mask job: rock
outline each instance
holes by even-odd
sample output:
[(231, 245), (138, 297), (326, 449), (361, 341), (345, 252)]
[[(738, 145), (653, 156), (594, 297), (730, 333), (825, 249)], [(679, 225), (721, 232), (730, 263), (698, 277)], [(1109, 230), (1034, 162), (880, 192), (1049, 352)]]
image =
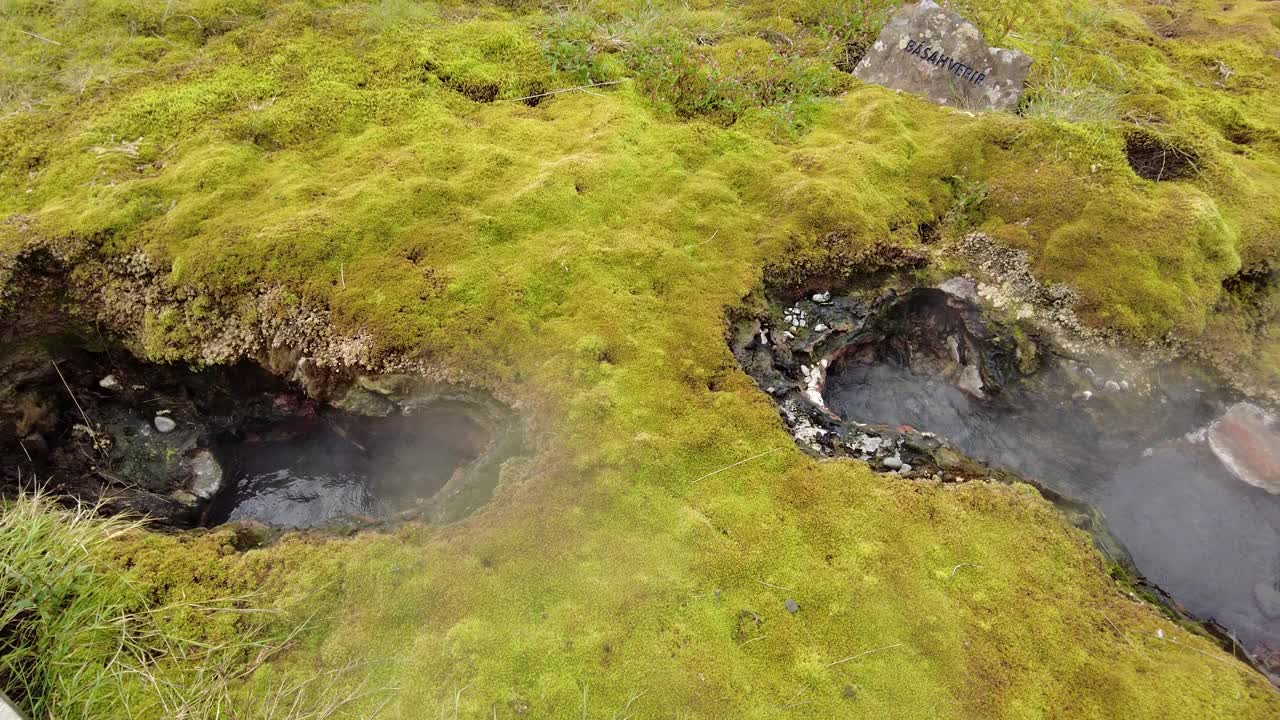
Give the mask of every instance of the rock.
[(813, 302), (821, 304), (829, 302), (831, 298), (831, 292), (819, 292), (812, 295)]
[(900, 458), (896, 456), (883, 458), (882, 462), (883, 466), (887, 468), (896, 470), (902, 468), (904, 464)]
[(177, 490), (170, 494), (170, 498), (183, 505), (189, 507), (193, 507), (198, 503), (199, 499), (197, 496), (184, 490)]
[(187, 459), (187, 464), (192, 474), (190, 489), (191, 493), (202, 499), (210, 499), (221, 489), (223, 480), (223, 470), (211, 451), (204, 449), (199, 449), (190, 454)]
[(862, 81), (921, 95), (939, 104), (968, 109), (985, 110), (1009, 110), (1017, 107), (1032, 60), (1021, 52), (989, 47), (978, 28), (956, 13), (941, 7), (931, 0), (923, 0), (917, 4), (904, 6), (897, 10), (868, 52), (855, 68), (854, 73)]
[(904, 474), (911, 472), (913, 468), (910, 464), (903, 463), (897, 472)]
[(817, 333), (821, 333), (826, 331), (830, 328), (826, 324), (820, 323), (814, 326), (813, 331)]
[(787, 598), (785, 602), (785, 607), (790, 613), (795, 614), (800, 609), (798, 603), (793, 599)]
[(978, 298), (977, 284), (972, 280), (962, 277), (955, 277), (943, 282), (937, 288), (951, 295), (970, 302), (976, 302)]
[(373, 417), (386, 417), (396, 410), (396, 403), (389, 399), (379, 390), (371, 390), (356, 384), (347, 389), (345, 394), (330, 403), (335, 407), (355, 414)]
[(101, 388), (112, 391), (117, 391), (121, 388), (121, 384), (117, 378), (113, 375), (110, 374), (99, 380), (98, 384)]
[(1241, 402), (1234, 405), (1209, 427), (1207, 434), (1208, 443), (1214, 454), (1238, 479), (1274, 494), (1280, 494), (1280, 432), (1277, 428), (1277, 418), (1252, 403)]
[(1107, 380), (1104, 386), (1107, 391), (1112, 392), (1116, 392), (1120, 391), (1121, 387), (1116, 381), (1112, 380)]
[(983, 391), (984, 384), (981, 377), (979, 370), (976, 365), (971, 364), (964, 366), (956, 383), (957, 387), (962, 390), (979, 399), (985, 399), (986, 396)]
[(1254, 587), (1254, 598), (1257, 605), (1264, 615), (1273, 620), (1280, 619), (1280, 591), (1277, 587), (1275, 582), (1259, 582)]
[(177, 423), (172, 419), (163, 415), (155, 415), (153, 422), (156, 430), (162, 433), (169, 433), (176, 429)]

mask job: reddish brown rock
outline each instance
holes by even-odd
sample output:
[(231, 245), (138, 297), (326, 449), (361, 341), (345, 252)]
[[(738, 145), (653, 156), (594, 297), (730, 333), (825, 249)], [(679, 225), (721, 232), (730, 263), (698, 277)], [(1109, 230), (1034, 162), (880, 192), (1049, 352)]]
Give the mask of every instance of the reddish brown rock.
[(1245, 402), (1234, 404), (1209, 428), (1208, 437), (1209, 445), (1222, 463), (1239, 479), (1274, 494), (1280, 494), (1280, 430), (1275, 417), (1258, 406)]

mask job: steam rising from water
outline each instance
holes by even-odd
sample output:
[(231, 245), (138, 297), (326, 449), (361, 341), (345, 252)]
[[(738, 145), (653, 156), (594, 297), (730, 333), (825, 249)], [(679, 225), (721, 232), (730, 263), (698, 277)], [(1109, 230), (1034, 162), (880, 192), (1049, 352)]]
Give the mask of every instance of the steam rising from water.
[(986, 401), (976, 399), (940, 377), (884, 361), (868, 363), (849, 361), (831, 368), (825, 392), (826, 405), (846, 418), (914, 427), (943, 435), (971, 456), (1039, 479), (1047, 485), (1097, 506), (1144, 573), (1195, 614), (1216, 619), (1239, 635), (1249, 647), (1280, 645), (1280, 498), (1236, 479), (1209, 449), (1202, 430), (1227, 407), (1228, 398), (1177, 366), (1157, 368), (1139, 390), (1125, 390), (1078, 364), (1062, 362)]

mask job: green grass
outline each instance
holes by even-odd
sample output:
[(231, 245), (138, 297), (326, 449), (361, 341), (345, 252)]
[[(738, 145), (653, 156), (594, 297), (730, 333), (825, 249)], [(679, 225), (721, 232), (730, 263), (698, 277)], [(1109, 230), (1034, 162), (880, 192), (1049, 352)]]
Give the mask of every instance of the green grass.
[[(233, 581), (245, 594), (232, 598), (207, 597), (218, 586), (209, 569), (188, 588), (166, 588), (164, 574), (148, 561), (147, 540), (139, 522), (99, 517), (95, 507), (59, 508), (48, 496), (20, 494), (0, 508), (0, 686), (31, 718), (225, 718), (232, 707), (237, 718), (294, 718), (301, 720), (339, 717), (353, 701), (376, 697), (350, 667), (338, 667), (323, 674), (324, 681), (340, 680), (338, 687), (259, 674), (249, 678), (254, 669), (294, 644), (306, 626), (291, 629), (279, 610), (260, 606), (264, 598), (243, 589), (252, 586), (246, 574)], [(129, 541), (132, 571), (123, 571), (119, 561), (119, 546)]]
[[(1276, 354), (1255, 326), (1270, 300), (1221, 295), (1222, 281), (1242, 267), (1274, 267), (1280, 234), (1273, 49), (1280, 34), (1254, 1), (1228, 12), (1195, 6), (1189, 35), (1165, 39), (1143, 17), (1149, 6), (1053, 1), (1009, 29), (1019, 4), (976, 4), (988, 35), (1035, 55), (1028, 115), (967, 115), (852, 80), (839, 67), (884, 19), (885, 3), (587, 3), (546, 10), (532, 3), (295, 2), (138, 4), (89, 1), (5, 5), (4, 40), (13, 60), (0, 73), (0, 272), (24, 245), (53, 245), (76, 266), (70, 281), (110, 299), (131, 292), (108, 272), (119, 259), (141, 251), (165, 269), (158, 282), (174, 293), (122, 322), (139, 349), (155, 358), (219, 360), (226, 336), (307, 306), (328, 308), (339, 331), (369, 338), (375, 358), (401, 352), (504, 392), (534, 422), (543, 452), (524, 472), (510, 472), (488, 510), (458, 526), (405, 528), (317, 545), (305, 537), (238, 554), (216, 539), (134, 536), (116, 550), (148, 593), (235, 596), (245, 584), (270, 586), (282, 608), (315, 608), (318, 626), (249, 682), (289, 682), (358, 663), (364, 687), (395, 690), (362, 698), (352, 712), (402, 717), (535, 717), (697, 717), (1272, 717), (1277, 694), (1256, 675), (1121, 593), (1086, 540), (1025, 488), (976, 484), (944, 488), (876, 476), (857, 463), (817, 463), (795, 450), (770, 401), (737, 369), (724, 341), (725, 313), (766, 281), (853, 277), (921, 250), (920, 224), (978, 227), (1029, 251), (1041, 278), (1076, 286), (1087, 319), (1141, 340), (1172, 334), (1240, 349), (1242, 366)], [(1135, 177), (1124, 159), (1124, 136), (1138, 128), (1193, 148), (1204, 163), (1189, 179), (1156, 183)], [(551, 89), (623, 80), (526, 104), (516, 99)], [(698, 476), (776, 447), (783, 450), (696, 483)], [(1236, 72), (1220, 87), (1212, 60), (1223, 59)]]

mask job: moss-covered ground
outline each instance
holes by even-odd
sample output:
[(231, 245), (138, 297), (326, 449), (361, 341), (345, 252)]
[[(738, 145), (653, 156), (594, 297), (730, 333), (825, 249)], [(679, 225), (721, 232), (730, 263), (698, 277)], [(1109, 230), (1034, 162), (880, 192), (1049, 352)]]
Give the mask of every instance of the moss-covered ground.
[[(1222, 362), (1273, 382), (1280, 371), (1275, 289), (1229, 279), (1273, 273), (1280, 256), (1280, 32), (1272, 2), (971, 0), (960, 4), (995, 42), (1029, 51), (1036, 61), (1022, 114), (969, 115), (855, 81), (846, 71), (891, 2), (452, 3), (231, 0), (11, 0), (0, 6), (0, 254), (45, 242), (71, 243), (104, 258), (141, 252), (173, 269), (166, 280), (187, 302), (152, 313), (137, 344), (158, 359), (198, 358), (212, 317), (253, 312), (244, 300), (269, 287), (332, 310), (339, 332), (366, 332), (381, 353), (410, 355), (502, 388), (537, 425), (543, 449), (531, 467), (509, 477), (488, 509), (460, 525), (364, 534), (323, 544), (295, 539), (237, 555), (215, 540), (148, 537), (120, 550), (141, 579), (169, 598), (267, 586), (283, 606), (317, 612), (317, 626), (297, 649), (260, 669), (259, 676), (305, 676), (355, 661), (375, 692), (355, 710), (387, 717), (1275, 717), (1280, 700), (1264, 679), (1120, 591), (1085, 538), (1026, 487), (980, 484), (940, 487), (879, 476), (858, 463), (816, 462), (796, 449), (770, 402), (735, 366), (724, 341), (726, 311), (766, 281), (851, 277), (924, 245), (921, 226), (940, 223), (944, 238), (975, 226), (1030, 252), (1037, 274), (1077, 289), (1085, 319), (1139, 341), (1171, 337), (1208, 343)], [(1140, 179), (1124, 156), (1132, 137), (1168, 148), (1193, 168), (1176, 179)], [(589, 83), (596, 87), (527, 100), (528, 96)]]

